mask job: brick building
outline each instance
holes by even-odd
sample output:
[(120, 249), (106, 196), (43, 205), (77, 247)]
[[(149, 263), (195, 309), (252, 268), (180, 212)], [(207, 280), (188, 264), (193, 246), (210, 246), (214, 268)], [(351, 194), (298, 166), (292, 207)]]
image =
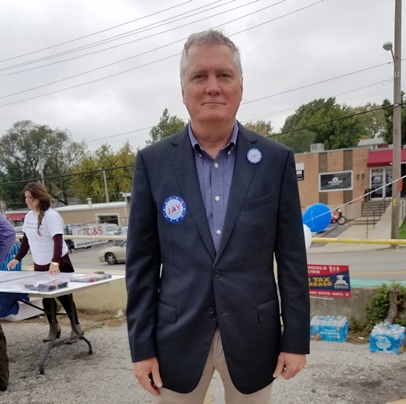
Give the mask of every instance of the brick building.
[[(324, 151), (321, 144), (321, 148), (313, 147), (310, 153), (295, 154), (296, 166), (302, 210), (315, 203), (323, 203), (332, 208), (341, 206), (345, 216), (352, 219), (361, 215), (362, 203), (366, 195), (373, 199), (383, 199), (391, 197), (392, 167), (393, 153), (391, 148), (371, 150), (367, 147)], [(402, 149), (402, 162), (406, 163), (406, 149)], [(406, 165), (402, 165), (402, 176), (406, 174)], [(404, 186), (402, 192), (402, 198), (405, 192)]]

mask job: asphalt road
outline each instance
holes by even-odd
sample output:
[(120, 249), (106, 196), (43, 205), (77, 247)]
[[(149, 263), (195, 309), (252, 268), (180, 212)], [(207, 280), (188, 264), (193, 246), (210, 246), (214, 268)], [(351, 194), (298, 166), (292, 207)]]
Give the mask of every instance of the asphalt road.
[[(386, 281), (406, 281), (406, 249), (387, 249), (383, 250), (378, 247), (376, 251), (360, 252), (355, 251), (343, 252), (331, 252), (321, 253), (317, 251), (317, 246), (308, 249), (308, 264), (332, 264), (349, 265), (351, 279)], [(85, 249), (75, 250), (70, 256), (77, 273), (83, 269), (88, 271), (103, 270), (107, 270), (112, 273), (117, 272), (122, 273), (125, 268), (125, 264), (110, 265), (98, 261), (98, 252), (110, 244), (98, 245)], [(30, 253), (23, 259), (23, 267), (26, 268), (32, 266), (32, 259)]]
[(385, 281), (406, 281), (406, 249), (391, 249), (362, 252), (354, 252), (316, 253), (312, 253), (310, 248), (308, 255), (308, 264), (334, 264), (349, 265), (350, 274), (352, 279), (361, 279)]
[[(112, 243), (107, 243), (109, 244), (96, 245), (86, 249), (82, 249), (74, 250), (70, 255), (71, 260), (74, 266), (76, 272), (80, 272), (81, 269), (92, 270), (92, 271), (101, 270), (117, 271), (124, 271), (125, 267), (125, 264), (108, 265), (107, 263), (103, 263), (99, 262), (98, 258), (98, 254), (100, 250), (108, 246), (112, 246)], [(26, 268), (30, 267), (32, 264), (32, 258), (30, 254), (26, 254), (28, 255), (23, 259), (23, 267)]]

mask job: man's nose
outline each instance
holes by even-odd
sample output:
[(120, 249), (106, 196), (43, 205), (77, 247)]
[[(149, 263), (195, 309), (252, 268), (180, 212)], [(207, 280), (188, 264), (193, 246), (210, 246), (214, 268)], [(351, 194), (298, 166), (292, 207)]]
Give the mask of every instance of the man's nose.
[(209, 76), (207, 82), (206, 93), (211, 95), (220, 93), (221, 89), (217, 77), (213, 75), (214, 76)]

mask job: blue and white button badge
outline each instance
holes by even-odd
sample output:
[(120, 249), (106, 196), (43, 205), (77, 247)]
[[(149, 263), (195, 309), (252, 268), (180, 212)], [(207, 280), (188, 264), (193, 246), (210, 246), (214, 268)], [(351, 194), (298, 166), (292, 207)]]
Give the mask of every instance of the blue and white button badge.
[(262, 154), (259, 149), (253, 148), (248, 151), (247, 156), (248, 161), (253, 164), (257, 164), (261, 161), (262, 157)]
[(170, 222), (173, 223), (178, 222), (183, 219), (186, 213), (186, 205), (183, 199), (177, 196), (172, 196), (167, 198), (164, 203), (162, 208), (164, 217)]

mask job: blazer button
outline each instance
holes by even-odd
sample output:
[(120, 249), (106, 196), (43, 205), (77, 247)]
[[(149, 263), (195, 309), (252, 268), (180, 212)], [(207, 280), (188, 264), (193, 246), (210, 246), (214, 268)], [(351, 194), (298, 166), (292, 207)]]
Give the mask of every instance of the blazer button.
[(209, 314), (211, 314), (211, 315), (215, 313), (215, 311), (213, 307), (209, 307), (208, 312), (209, 310)]
[(219, 277), (220, 275), (220, 271), (219, 270), (215, 270), (213, 273), (214, 277)]

